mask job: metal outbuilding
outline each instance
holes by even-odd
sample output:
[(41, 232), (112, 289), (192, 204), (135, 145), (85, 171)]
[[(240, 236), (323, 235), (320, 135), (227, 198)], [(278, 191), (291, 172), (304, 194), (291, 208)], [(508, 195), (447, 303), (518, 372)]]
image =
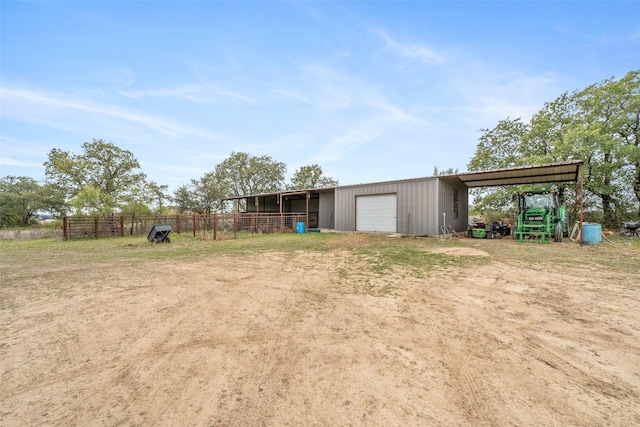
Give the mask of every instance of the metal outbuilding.
[(335, 187), (335, 229), (341, 231), (354, 231), (396, 233), (416, 235), (434, 235), (441, 234), (441, 228), (446, 224), (455, 229), (466, 228), (468, 208), (468, 188), (460, 181), (454, 178), (438, 177), (421, 178), (346, 186)]
[(447, 230), (466, 231), (468, 222), (469, 188), (545, 183), (580, 182), (581, 160), (558, 163), (520, 167), (391, 181), (272, 193), (235, 197), (228, 200), (243, 201), (247, 213), (279, 213), (300, 212), (306, 215), (308, 228), (326, 228), (345, 231), (396, 233), (415, 235), (432, 235), (445, 234)]

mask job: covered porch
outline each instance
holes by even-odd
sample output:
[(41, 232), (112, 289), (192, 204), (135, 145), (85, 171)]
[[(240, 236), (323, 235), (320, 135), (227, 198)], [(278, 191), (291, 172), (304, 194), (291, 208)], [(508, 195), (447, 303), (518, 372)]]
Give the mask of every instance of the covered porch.
[(334, 214), (334, 188), (321, 188), (319, 189), (312, 189), (296, 190), (232, 197), (224, 200), (234, 203), (234, 212), (248, 216), (259, 216), (263, 218), (283, 218), (293, 216), (304, 221), (306, 229), (333, 228)]

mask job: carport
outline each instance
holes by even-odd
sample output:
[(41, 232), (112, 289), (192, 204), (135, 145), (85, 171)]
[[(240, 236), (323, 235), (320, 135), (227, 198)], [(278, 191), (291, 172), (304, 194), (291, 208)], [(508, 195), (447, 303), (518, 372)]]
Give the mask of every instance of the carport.
[(419, 178), (322, 188), (296, 190), (250, 195), (238, 195), (224, 200), (237, 203), (237, 212), (251, 216), (259, 215), (285, 218), (294, 214), (298, 222), (302, 216), (308, 228), (323, 228), (341, 231), (388, 232), (422, 235), (436, 235), (447, 226), (468, 228), (468, 188), (474, 188), (549, 183), (580, 182), (580, 228), (582, 236), (583, 208), (583, 196), (582, 161), (569, 161), (558, 163), (424, 177)]
[[(580, 182), (580, 206), (579, 210), (580, 216), (580, 234), (582, 240), (583, 232), (583, 189), (584, 185), (582, 168), (583, 164), (582, 160), (531, 166), (527, 166), (476, 172), (471, 172), (453, 175), (462, 182), (469, 188), (504, 186), (546, 183)], [(443, 176), (443, 180), (452, 176)]]

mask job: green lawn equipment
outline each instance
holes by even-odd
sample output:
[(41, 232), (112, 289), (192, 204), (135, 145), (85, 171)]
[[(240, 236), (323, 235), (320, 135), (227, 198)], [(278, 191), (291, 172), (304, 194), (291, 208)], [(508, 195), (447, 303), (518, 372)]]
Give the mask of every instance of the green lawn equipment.
[(478, 220), (470, 220), (468, 227), (468, 237), (473, 238), (486, 238), (488, 233), (486, 232), (488, 231), (485, 223)]
[(519, 241), (527, 241), (550, 242), (552, 238), (555, 242), (561, 242), (563, 237), (568, 236), (568, 214), (566, 210), (566, 206), (560, 206), (558, 202), (558, 198), (556, 193), (551, 191), (528, 191), (520, 194), (518, 198), (518, 217), (516, 226), (512, 233), (514, 240)]
[(468, 233), (468, 237), (473, 238), (483, 238), (498, 239), (508, 235), (512, 232), (507, 221), (495, 221), (490, 224), (486, 224), (476, 219), (469, 220)]

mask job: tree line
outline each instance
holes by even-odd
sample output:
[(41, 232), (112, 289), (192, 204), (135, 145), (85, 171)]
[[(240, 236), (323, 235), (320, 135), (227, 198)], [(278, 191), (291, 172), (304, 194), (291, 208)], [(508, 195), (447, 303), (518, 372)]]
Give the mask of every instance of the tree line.
[(141, 215), (176, 213), (210, 214), (224, 210), (224, 199), (232, 196), (311, 188), (338, 186), (338, 181), (324, 175), (321, 167), (316, 164), (301, 167), (296, 170), (289, 183), (285, 184), (286, 165), (267, 156), (255, 156), (240, 152), (233, 152), (210, 172), (181, 186), (170, 195), (168, 186), (147, 180), (139, 162), (131, 152), (101, 139), (95, 139), (91, 142), (83, 142), (81, 155), (55, 148), (50, 151), (44, 164), (46, 180), (42, 184), (29, 177), (6, 176), (0, 180), (0, 227), (23, 226), (33, 221), (39, 212), (48, 212), (61, 216), (70, 214), (79, 215), (108, 215), (114, 212)]
[[(570, 93), (566, 91), (556, 99), (547, 103), (526, 123), (521, 118), (500, 120), (493, 129), (482, 129), (477, 149), (468, 166), (469, 172), (577, 160), (584, 161), (584, 208), (594, 222), (600, 222), (612, 229), (620, 228), (622, 221), (640, 219), (640, 69), (628, 73), (620, 80), (610, 79)], [(513, 210), (512, 194), (517, 191), (533, 188), (499, 187), (487, 190), (474, 190), (476, 209), (482, 213), (496, 212), (500, 215)], [(573, 208), (574, 214), (577, 209), (580, 189), (578, 183), (568, 185), (559, 183), (555, 186), (562, 201)]]
[[(29, 177), (6, 176), (0, 180), (0, 226), (27, 225), (38, 212), (46, 211), (60, 215), (71, 214), (106, 215), (116, 211), (142, 215), (168, 212), (208, 214), (223, 210), (225, 197), (300, 189), (338, 186), (338, 181), (324, 175), (321, 167), (316, 164), (300, 167), (289, 182), (285, 183), (286, 165), (267, 156), (253, 156), (247, 153), (233, 152), (210, 172), (181, 186), (169, 195), (167, 186), (148, 180), (134, 154), (101, 139), (83, 143), (81, 155), (54, 148), (49, 152), (45, 164), (45, 180), (42, 184)], [(612, 78), (573, 92), (565, 92), (556, 99), (546, 103), (527, 123), (520, 118), (500, 120), (494, 128), (482, 129), (476, 151), (467, 166), (469, 172), (577, 160), (584, 161), (584, 207), (591, 219), (610, 228), (619, 228), (622, 220), (640, 219), (640, 70), (634, 70), (618, 80)], [(528, 187), (500, 187), (473, 190), (475, 213), (503, 218), (514, 214), (513, 193), (536, 188)], [(579, 183), (567, 184), (559, 183), (554, 186), (563, 202), (577, 215)], [(434, 175), (458, 172), (450, 168), (440, 172), (436, 166)]]

